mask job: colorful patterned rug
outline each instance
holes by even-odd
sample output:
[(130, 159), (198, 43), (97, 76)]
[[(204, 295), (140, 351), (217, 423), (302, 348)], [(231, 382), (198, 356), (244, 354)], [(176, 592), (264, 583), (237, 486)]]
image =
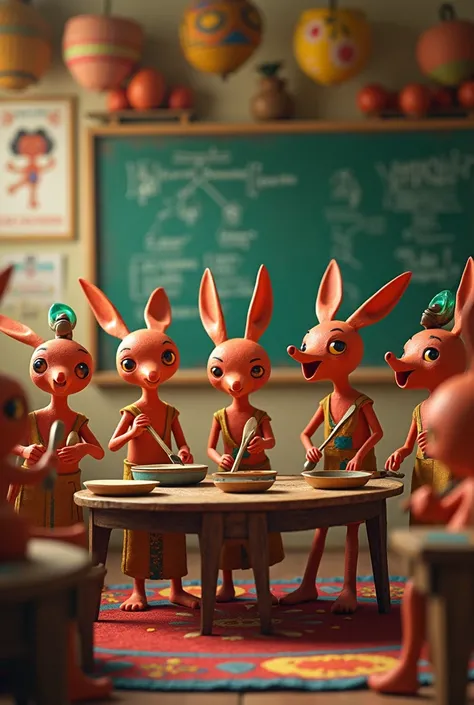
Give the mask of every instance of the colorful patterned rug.
[[(199, 637), (199, 612), (171, 605), (167, 600), (169, 588), (167, 583), (149, 583), (154, 586), (148, 590), (150, 609), (142, 613), (124, 613), (118, 607), (131, 590), (131, 585), (108, 586), (103, 593), (100, 620), (96, 626), (96, 654), (101, 670), (112, 676), (116, 689), (171, 691), (231, 691), (306, 690), (316, 691), (347, 690), (365, 687), (368, 675), (389, 670), (395, 663), (400, 645), (400, 605), (405, 579), (401, 577), (391, 577), (392, 612), (386, 616), (378, 614), (372, 576), (358, 578), (359, 610), (352, 616), (333, 615), (330, 610), (331, 603), (341, 588), (342, 578), (319, 580), (320, 601), (292, 607), (278, 606), (273, 607), (274, 635), (261, 636), (253, 583), (237, 580), (237, 600), (233, 603), (217, 605), (214, 622), (214, 636)], [(294, 590), (300, 581), (272, 581), (274, 594), (281, 596)], [(421, 680), (424, 685), (432, 682), (429, 663), (421, 661)], [(191, 593), (200, 594), (199, 582), (188, 581), (184, 584)]]

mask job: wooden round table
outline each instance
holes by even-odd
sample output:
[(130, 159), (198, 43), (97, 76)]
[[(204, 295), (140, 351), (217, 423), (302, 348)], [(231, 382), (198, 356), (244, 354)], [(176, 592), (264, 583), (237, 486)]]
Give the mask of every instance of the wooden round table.
[(360, 489), (346, 490), (314, 490), (299, 476), (279, 476), (271, 489), (263, 494), (225, 494), (215, 487), (210, 478), (195, 487), (171, 488), (156, 488), (151, 494), (141, 497), (100, 497), (86, 490), (75, 493), (75, 503), (90, 510), (90, 548), (96, 562), (105, 564), (111, 529), (129, 529), (161, 533), (198, 534), (200, 543), (202, 600), (201, 609), (201, 635), (212, 634), (213, 617), (221, 547), (225, 539), (244, 539), (249, 541), (249, 550), (255, 581), (262, 633), (271, 634), (271, 600), (269, 584), (268, 549), (268, 532), (290, 532), (362, 522), (366, 523), (379, 611), (387, 613), (390, 609), (390, 596), (387, 554), (387, 533), (386, 500), (403, 493), (403, 483), (393, 479), (373, 480)]

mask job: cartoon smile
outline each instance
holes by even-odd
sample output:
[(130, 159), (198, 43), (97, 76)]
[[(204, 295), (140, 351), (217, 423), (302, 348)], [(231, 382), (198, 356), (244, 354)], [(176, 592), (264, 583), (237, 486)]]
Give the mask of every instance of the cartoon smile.
[(395, 374), (396, 382), (399, 387), (404, 388), (406, 385), (409, 377), (412, 373), (415, 370), (410, 370), (406, 371), (397, 371)]
[(63, 388), (66, 386), (67, 382), (66, 378), (64, 381), (60, 382), (56, 380), (53, 380), (55, 388), (56, 387)]
[(144, 378), (144, 379), (146, 383), (150, 386), (155, 387), (159, 385), (160, 379), (158, 378), (154, 380), (151, 380), (147, 377)]
[(322, 361), (311, 361), (313, 362), (302, 363), (302, 369), (303, 375), (306, 380), (312, 379), (315, 375)]

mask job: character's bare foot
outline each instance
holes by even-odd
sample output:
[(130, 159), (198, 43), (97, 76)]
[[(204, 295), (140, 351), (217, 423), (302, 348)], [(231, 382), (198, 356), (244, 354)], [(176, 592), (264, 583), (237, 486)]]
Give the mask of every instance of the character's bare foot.
[(355, 612), (357, 608), (357, 597), (354, 591), (350, 588), (344, 587), (339, 596), (332, 606), (331, 611), (336, 614), (351, 614)]
[(235, 591), (233, 583), (228, 584), (228, 583), (224, 582), (218, 589), (216, 593), (216, 602), (222, 603), (227, 602), (231, 602), (235, 597)]
[(69, 676), (68, 686), (69, 694), (69, 698), (72, 702), (79, 701), (91, 701), (102, 700), (106, 698), (112, 693), (113, 687), (112, 683), (109, 679), (104, 677), (100, 678), (92, 678), (85, 676), (81, 671), (76, 671), (73, 676)]
[(143, 611), (147, 609), (148, 605), (146, 595), (144, 591), (134, 589), (130, 597), (126, 600), (120, 605), (120, 609), (124, 611), (129, 611), (133, 612), (138, 611)]
[(317, 601), (318, 597), (318, 591), (315, 583), (306, 583), (302, 582), (300, 586), (296, 590), (280, 599), (279, 602), (282, 605), (294, 605), (309, 602)]
[(390, 671), (382, 674), (375, 674), (369, 677), (368, 682), (369, 688), (380, 693), (407, 695), (416, 694), (419, 688), (417, 676), (417, 670), (416, 663), (414, 666), (401, 663)]
[(172, 585), (170, 595), (170, 602), (178, 605), (192, 609), (200, 609), (200, 600), (198, 597), (187, 592), (182, 588), (174, 588)]

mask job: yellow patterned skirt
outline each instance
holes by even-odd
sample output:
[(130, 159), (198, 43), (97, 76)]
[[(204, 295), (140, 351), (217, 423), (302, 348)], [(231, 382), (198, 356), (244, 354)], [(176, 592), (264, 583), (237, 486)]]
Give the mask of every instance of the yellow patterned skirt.
[[(83, 521), (82, 508), (74, 503), (74, 494), (81, 490), (81, 471), (79, 470), (69, 474), (60, 474), (56, 476), (54, 487), (51, 491), (45, 490), (41, 484), (31, 485), (23, 485), (19, 488), (19, 492), (15, 499), (15, 510), (24, 517), (34, 526), (47, 528), (66, 527)], [(24, 471), (28, 471), (28, 467), (23, 467)]]
[[(143, 531), (125, 530), (122, 560), (122, 572), (132, 578), (157, 580), (166, 579), (178, 579), (187, 575), (186, 539), (185, 534), (153, 534)], [(131, 470), (132, 464), (125, 460), (123, 479), (128, 480), (133, 480)]]
[[(435, 494), (441, 494), (447, 490), (450, 484), (452, 478), (449, 469), (444, 465), (438, 461), (431, 458), (421, 458), (417, 456), (415, 460), (411, 486), (411, 493), (423, 486), (427, 485), (433, 488)], [(414, 519), (410, 514), (410, 525), (420, 525), (424, 523)]]

